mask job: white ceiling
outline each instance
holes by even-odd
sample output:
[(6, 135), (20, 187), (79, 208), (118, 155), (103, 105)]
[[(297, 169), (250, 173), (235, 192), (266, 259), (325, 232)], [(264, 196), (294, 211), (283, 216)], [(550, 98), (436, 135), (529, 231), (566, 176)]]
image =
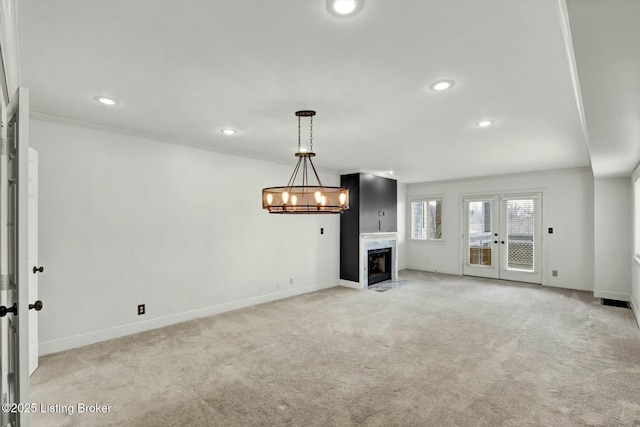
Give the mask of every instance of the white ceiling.
[[(378, 171), (394, 170), (401, 181), (416, 182), (588, 166), (590, 157), (572, 81), (572, 69), (562, 30), (562, 3), (554, 1), (451, 1), (367, 0), (358, 16), (338, 19), (327, 12), (325, 0), (222, 0), (212, 1), (114, 0), (60, 1), (18, 1), (18, 14), (22, 85), (31, 89), (31, 107), (36, 117), (56, 117), (146, 134), (217, 150), (293, 163), (297, 144), (297, 109), (315, 109), (314, 146), (317, 167), (341, 172), (359, 169)], [(568, 9), (580, 9), (579, 36), (573, 35), (593, 156), (608, 149), (600, 141), (619, 128), (606, 120), (612, 116), (593, 108), (605, 94), (592, 88), (599, 85), (599, 61), (608, 59), (609, 52), (591, 52), (590, 14), (599, 15), (604, 5), (599, 2), (586, 12), (579, 0)], [(628, 175), (638, 161), (638, 114), (631, 129), (612, 134), (627, 142), (635, 137), (635, 156), (614, 172)], [(434, 92), (427, 87), (438, 79), (453, 79), (456, 85), (446, 92)], [(110, 96), (120, 103), (114, 107), (106, 107), (93, 100), (97, 95)], [(638, 73), (629, 97), (638, 106)], [(494, 126), (480, 129), (473, 124), (482, 119), (495, 120)], [(219, 131), (227, 126), (239, 130), (232, 138)], [(637, 2), (629, 0), (637, 17)], [(582, 80), (582, 65), (589, 69)]]
[(600, 1), (569, 0), (567, 4), (569, 15), (574, 49), (580, 84), (593, 171), (596, 177), (610, 177), (629, 176), (640, 160), (640, 0), (612, 1)]

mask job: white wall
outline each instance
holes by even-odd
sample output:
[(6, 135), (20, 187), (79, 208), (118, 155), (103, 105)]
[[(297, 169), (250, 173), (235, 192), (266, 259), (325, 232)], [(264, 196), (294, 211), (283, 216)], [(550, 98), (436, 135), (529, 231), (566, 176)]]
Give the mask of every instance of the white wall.
[[(640, 257), (634, 256), (631, 262), (632, 266), (631, 271), (632, 278), (631, 283), (631, 293), (630, 298), (638, 324), (640, 325)], [(638, 166), (634, 172), (632, 178), (632, 188), (636, 180), (640, 179), (640, 166)], [(640, 202), (639, 200), (632, 204), (634, 211), (638, 210), (635, 204)], [(634, 230), (636, 237), (638, 232), (633, 225), (630, 229)], [(635, 191), (632, 191), (631, 198), (634, 198)], [(634, 250), (635, 248), (635, 240), (631, 239), (634, 243)]]
[[(223, 311), (336, 285), (339, 277), (339, 217), (331, 215), (270, 215), (261, 208), (261, 188), (285, 183), (290, 176), (294, 160), (288, 165), (245, 158), (137, 137), (39, 120), (31, 120), (31, 144), (39, 153), (39, 255), (46, 272), (40, 275), (40, 297), (45, 303), (39, 317), (41, 353), (45, 354)], [(329, 185), (339, 185), (339, 176), (323, 174), (322, 179)], [(146, 304), (147, 315), (137, 316), (137, 304)]]
[(407, 268), (407, 231), (406, 214), (407, 188), (407, 184), (398, 182), (397, 190), (397, 210), (398, 208), (397, 217), (398, 233), (397, 248), (398, 254), (397, 256), (398, 270), (402, 270)]
[(594, 296), (624, 301), (628, 301), (630, 297), (631, 285), (631, 258), (632, 234), (629, 226), (632, 222), (631, 201), (632, 195), (630, 181), (627, 177), (616, 179), (595, 179), (594, 185)]
[(16, 0), (1, 0), (0, 5), (0, 42), (7, 83), (7, 89), (9, 93), (5, 96), (7, 100), (11, 98), (17, 89), (20, 83), (18, 37), (16, 7)]
[[(407, 241), (407, 268), (453, 274), (462, 274), (462, 219), (461, 196), (491, 194), (516, 191), (520, 192), (543, 191), (542, 212), (543, 284), (551, 286), (592, 291), (594, 286), (593, 265), (594, 260), (593, 219), (593, 177), (591, 171), (586, 169), (545, 172), (442, 182), (408, 184), (407, 198), (426, 196), (443, 196), (443, 242), (427, 242)], [(406, 209), (407, 233), (410, 228), (410, 211)], [(550, 270), (558, 270), (558, 277), (551, 277)], [(546, 234), (549, 227), (554, 227), (554, 234)]]

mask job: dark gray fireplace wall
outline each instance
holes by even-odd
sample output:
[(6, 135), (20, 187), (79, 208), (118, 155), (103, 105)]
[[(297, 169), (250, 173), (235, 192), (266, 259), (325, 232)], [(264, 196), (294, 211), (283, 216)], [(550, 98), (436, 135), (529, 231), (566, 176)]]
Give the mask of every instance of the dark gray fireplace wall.
[(397, 180), (381, 177), (375, 175), (362, 173), (341, 175), (341, 186), (349, 189), (349, 198), (350, 208), (341, 214), (340, 243), (340, 279), (359, 282), (359, 242), (361, 233), (392, 232), (397, 232)]

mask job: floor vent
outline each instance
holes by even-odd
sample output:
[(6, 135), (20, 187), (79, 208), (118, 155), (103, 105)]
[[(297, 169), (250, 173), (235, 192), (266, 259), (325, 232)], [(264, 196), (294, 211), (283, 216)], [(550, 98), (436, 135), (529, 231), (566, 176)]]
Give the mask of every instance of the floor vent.
[(630, 309), (629, 303), (625, 301), (623, 301), (608, 299), (603, 298), (602, 301), (602, 305), (617, 307), (620, 307)]

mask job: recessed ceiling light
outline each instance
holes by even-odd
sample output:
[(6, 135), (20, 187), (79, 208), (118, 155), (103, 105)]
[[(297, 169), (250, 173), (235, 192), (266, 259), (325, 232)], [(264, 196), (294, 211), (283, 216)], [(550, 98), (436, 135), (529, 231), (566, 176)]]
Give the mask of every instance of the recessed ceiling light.
[(222, 133), (229, 136), (234, 135), (238, 132), (237, 131), (232, 129), (226, 128), (227, 129), (222, 129), (221, 132)]
[(112, 99), (106, 97), (100, 96), (94, 98), (101, 103), (105, 105), (112, 106), (116, 104), (116, 103), (117, 102)]
[(476, 126), (481, 127), (488, 127), (492, 125), (493, 123), (493, 121), (491, 120), (483, 120), (476, 123)]
[(435, 91), (443, 91), (451, 88), (456, 83), (452, 80), (443, 80), (433, 83), (430, 87), (431, 89)]
[(336, 12), (342, 15), (350, 14), (351, 13), (355, 10), (356, 6), (356, 1), (354, 0), (337, 0), (333, 2), (333, 7)]
[(333, 15), (337, 17), (351, 17), (355, 15), (361, 11), (364, 4), (364, 0), (327, 0), (326, 6), (329, 12)]

